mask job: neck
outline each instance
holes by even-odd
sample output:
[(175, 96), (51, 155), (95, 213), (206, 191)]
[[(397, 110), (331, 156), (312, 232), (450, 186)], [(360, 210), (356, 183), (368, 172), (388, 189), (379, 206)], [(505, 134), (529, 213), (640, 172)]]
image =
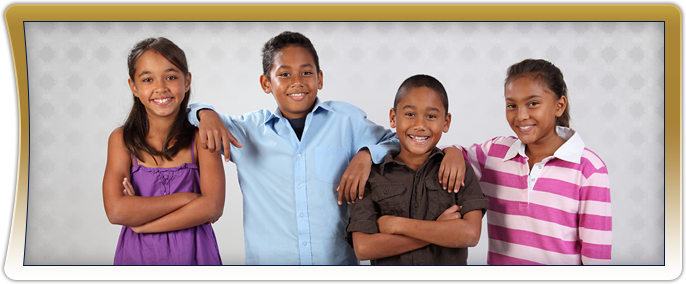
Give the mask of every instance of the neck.
[(418, 171), (428, 158), (431, 152), (429, 152), (419, 155), (414, 154), (401, 149), (400, 153), (394, 157), (394, 160), (400, 162), (417, 171)]
[(534, 162), (538, 162), (547, 157), (554, 155), (555, 151), (566, 142), (566, 141), (555, 132), (554, 131), (551, 135), (533, 143), (526, 144), (526, 148), (525, 151), (530, 160)]
[(159, 137), (166, 138), (174, 122), (174, 117), (156, 117), (148, 115), (148, 120), (149, 126), (148, 137)]

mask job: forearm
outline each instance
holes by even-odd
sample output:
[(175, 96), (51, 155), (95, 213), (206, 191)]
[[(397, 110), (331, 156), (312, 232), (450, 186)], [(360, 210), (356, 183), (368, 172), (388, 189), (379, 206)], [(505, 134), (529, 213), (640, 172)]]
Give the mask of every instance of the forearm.
[(393, 222), (389, 229), (390, 233), (407, 236), (445, 247), (457, 248), (462, 247), (475, 247), (479, 240), (481, 231), (481, 210), (474, 210), (466, 214), (463, 219), (459, 219), (440, 221), (433, 221), (419, 220), (399, 217), (393, 218)]
[(394, 235), (381, 233), (373, 234), (369, 234), (358, 232), (353, 232), (353, 240), (354, 250), (358, 259), (363, 260), (378, 259), (397, 255), (418, 249), (428, 245), (429, 243), (421, 240), (401, 235)]
[(122, 196), (115, 198), (106, 207), (106, 213), (111, 224), (117, 224), (129, 226), (138, 226), (156, 219), (182, 207), (197, 198), (198, 194), (188, 193), (173, 193), (175, 194), (151, 197), (129, 196)]
[(197, 226), (218, 219), (223, 214), (223, 202), (207, 196), (201, 196), (182, 207), (170, 213), (152, 221), (144, 224), (133, 230), (142, 233), (154, 233), (175, 231)]

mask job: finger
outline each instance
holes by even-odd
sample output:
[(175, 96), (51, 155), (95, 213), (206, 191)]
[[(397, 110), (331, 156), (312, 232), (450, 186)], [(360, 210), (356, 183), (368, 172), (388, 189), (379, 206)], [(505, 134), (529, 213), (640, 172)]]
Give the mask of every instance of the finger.
[[(238, 148), (242, 148), (243, 146), (243, 144), (238, 141), (231, 133), (227, 131), (227, 133), (228, 141), (236, 147)], [(227, 145), (225, 145), (225, 150), (226, 148)]]
[[(450, 188), (448, 186), (450, 175), (451, 177), (449, 170), (444, 169), (443, 171), (439, 171), (442, 177), (440, 180), (441, 184), (443, 185), (443, 189), (446, 190), (448, 190), (449, 193), (452, 192)], [(443, 173), (446, 171), (448, 171), (448, 173)]]
[(199, 136), (200, 136), (200, 140), (201, 146), (203, 149), (208, 149), (207, 145), (208, 141), (208, 139), (207, 135), (203, 132), (201, 132)]
[(443, 179), (443, 173), (445, 169), (445, 167), (443, 163), (441, 163), (439, 168), (438, 177), (439, 183), (444, 184)]
[[(464, 183), (465, 171), (460, 171), (456, 173), (456, 180), (455, 178), (456, 184), (458, 180), (461, 186), (462, 187), (466, 185)], [(458, 187), (455, 192), (457, 192), (459, 189), (459, 187)]]
[(343, 195), (344, 193), (345, 192), (341, 191), (341, 186), (339, 185), (336, 189), (336, 190), (338, 193), (338, 197), (337, 199), (338, 205), (342, 205)]
[(368, 178), (368, 176), (364, 176), (360, 178), (360, 181), (358, 187), (358, 193), (359, 199), (363, 199), (364, 195), (364, 191)]
[(456, 182), (457, 170), (452, 168), (449, 175), (450, 177), (448, 180), (447, 187), (449, 192), (457, 192), (456, 186)]
[(350, 199), (352, 203), (356, 203), (356, 201), (358, 197), (358, 191), (359, 181), (355, 179), (349, 186), (350, 187), (349, 194)]

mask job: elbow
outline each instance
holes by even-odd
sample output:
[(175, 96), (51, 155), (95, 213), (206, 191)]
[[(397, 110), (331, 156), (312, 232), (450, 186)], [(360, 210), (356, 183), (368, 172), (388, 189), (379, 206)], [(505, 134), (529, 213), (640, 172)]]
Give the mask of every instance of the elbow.
[(209, 213), (208, 219), (209, 219), (212, 221), (219, 219), (223, 214), (223, 203), (221, 204), (214, 203), (209, 206), (210, 207), (208, 211)]
[(474, 247), (479, 243), (480, 237), (480, 230), (474, 230), (468, 234), (466, 242), (466, 247)]
[(368, 252), (368, 247), (362, 244), (354, 243), (354, 251), (357, 258), (361, 261), (371, 260), (371, 258)]
[(127, 221), (127, 219), (122, 210), (115, 206), (113, 206), (107, 207), (106, 205), (105, 209), (108, 220), (111, 224), (118, 225), (124, 225)]

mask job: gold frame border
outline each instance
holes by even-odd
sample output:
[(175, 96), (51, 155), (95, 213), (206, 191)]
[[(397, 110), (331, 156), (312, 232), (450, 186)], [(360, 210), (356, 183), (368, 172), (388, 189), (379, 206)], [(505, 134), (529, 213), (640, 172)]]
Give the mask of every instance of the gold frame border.
[[(266, 21), (372, 21), (555, 21), (656, 21), (665, 23), (665, 247), (665, 265), (675, 260), (681, 268), (682, 228), (681, 209), (682, 127), (682, 81), (682, 18), (680, 9), (674, 5), (471, 5), (375, 5), (352, 4), (348, 5), (303, 4), (293, 5), (123, 5), (81, 5), (15, 4), (5, 10), (5, 19), (14, 70), (16, 77), (19, 129), (18, 145), (14, 146), (14, 113), (8, 61), (4, 62), (4, 83), (5, 97), (3, 101), (4, 119), (4, 147), (5, 215), (6, 217), (13, 170), (14, 152), (18, 151), (17, 171), (12, 229), (9, 247), (23, 246), (26, 219), (28, 182), (28, 125), (21, 122), (28, 121), (27, 97), (27, 73), (23, 21), (249, 21), (253, 22)], [(154, 8), (156, 12), (151, 14), (145, 8)]]

